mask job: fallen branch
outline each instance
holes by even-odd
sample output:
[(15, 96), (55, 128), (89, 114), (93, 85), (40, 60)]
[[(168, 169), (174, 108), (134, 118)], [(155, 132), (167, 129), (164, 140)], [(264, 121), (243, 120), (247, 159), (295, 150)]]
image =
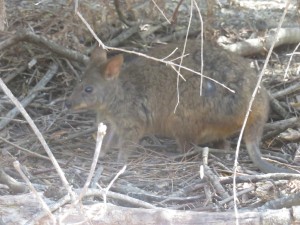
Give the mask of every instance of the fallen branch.
[(75, 198), (75, 194), (73, 191), (66, 178), (58, 163), (50, 149), (43, 136), (35, 124), (22, 105), (18, 100), (12, 93), (5, 84), (1, 78), (0, 79), (0, 86), (3, 91), (7, 96), (16, 106), (23, 116), (27, 121), (35, 134), (41, 143), (49, 157), (57, 172), (60, 177), (62, 182), (64, 186), (67, 190), (73, 201)]
[[(166, 225), (171, 224), (173, 225), (192, 224), (198, 225), (203, 224), (234, 224), (235, 220), (234, 212), (199, 212), (172, 210), (159, 208), (153, 209), (128, 208), (117, 206), (110, 204), (98, 203), (91, 205), (84, 205), (81, 207), (86, 217), (81, 217), (78, 213), (77, 209), (69, 205), (63, 207), (58, 211), (53, 214), (62, 224), (76, 223), (80, 224), (86, 222), (84, 220), (89, 219), (90, 224), (143, 224), (145, 225), (162, 224)], [(0, 213), (5, 224), (49, 224), (50, 220), (49, 218), (28, 221), (35, 213), (40, 210), (36, 200), (32, 194), (23, 194), (25, 195), (11, 196), (0, 196)], [(239, 213), (240, 224), (249, 224), (249, 223), (257, 225), (262, 224), (274, 224), (273, 221), (279, 221), (283, 224), (295, 224), (300, 221), (299, 215), (296, 214), (300, 209), (300, 205), (291, 209), (269, 210), (262, 212), (254, 211), (244, 211)], [(19, 210), (15, 210), (16, 206)]]
[[(25, 107), (38, 95), (38, 90), (39, 90), (45, 87), (48, 82), (52, 79), (57, 72), (58, 68), (58, 65), (56, 64), (52, 64), (47, 72), (44, 76), (36, 85), (31, 91), (28, 96), (24, 98), (21, 102), (22, 106)], [(11, 110), (1, 119), (0, 126), (0, 130), (1, 130), (13, 119), (20, 113), (20, 111), (17, 106), (15, 108)]]
[(5, 173), (3, 169), (0, 168), (0, 183), (7, 185), (9, 188), (10, 192), (15, 194), (24, 193), (27, 189), (25, 184), (19, 182)]
[(22, 41), (24, 41), (35, 44), (45, 47), (51, 51), (63, 57), (83, 63), (87, 63), (90, 59), (88, 57), (76, 51), (68, 49), (60, 45), (59, 45), (43, 36), (37, 35), (32, 32), (28, 31), (20, 31), (15, 34), (11, 37), (5, 40), (0, 43), (0, 51), (2, 51), (5, 49), (17, 44)]
[[(265, 38), (259, 37), (260, 38), (250, 39), (244, 41), (229, 45), (223, 45), (224, 48), (230, 51), (240, 55), (245, 56), (251, 55), (262, 52), (265, 52), (269, 50), (274, 40), (276, 29), (270, 29)], [(274, 47), (277, 47), (281, 45), (288, 44), (296, 44), (300, 42), (300, 28), (280, 28)]]

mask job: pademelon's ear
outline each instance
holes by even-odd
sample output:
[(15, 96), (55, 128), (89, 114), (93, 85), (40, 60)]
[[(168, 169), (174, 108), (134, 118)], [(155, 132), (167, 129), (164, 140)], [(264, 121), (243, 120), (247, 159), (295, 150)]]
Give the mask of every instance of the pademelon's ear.
[(93, 50), (91, 54), (90, 61), (90, 65), (91, 63), (93, 64), (100, 65), (106, 62), (107, 60), (107, 55), (106, 50), (104, 50), (101, 46), (97, 45)]
[(124, 61), (123, 56), (124, 55), (121, 54), (117, 55), (107, 61), (103, 69), (103, 75), (105, 79), (109, 80), (118, 78), (118, 77), (120, 73), (123, 62)]

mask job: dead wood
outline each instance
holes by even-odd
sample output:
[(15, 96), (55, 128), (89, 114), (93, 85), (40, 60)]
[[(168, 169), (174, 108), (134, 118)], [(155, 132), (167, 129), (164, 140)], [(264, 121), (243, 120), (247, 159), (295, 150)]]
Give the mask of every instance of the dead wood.
[[(21, 102), (24, 108), (25, 107), (39, 94), (39, 90), (43, 89), (47, 84), (54, 76), (57, 72), (58, 68), (58, 65), (56, 64), (52, 64), (47, 72), (44, 76), (36, 85), (30, 92), (27, 97), (24, 98)], [(16, 106), (14, 109), (10, 110), (2, 120), (0, 123), (0, 130), (2, 129), (13, 119), (21, 112), (19, 110)]]
[[(27, 65), (24, 65), (20, 67), (13, 73), (9, 74), (3, 79), (4, 83), (8, 84), (6, 83), (8, 83), (16, 77), (27, 69)], [(1, 90), (0, 90), (1, 92), (3, 91)]]
[(271, 95), (270, 96), (270, 105), (272, 109), (275, 112), (283, 118), (286, 118), (287, 117), (289, 113), (282, 105), (278, 100)]
[(11, 192), (12, 193), (16, 194), (23, 193), (27, 190), (26, 186), (22, 183), (19, 182), (4, 172), (4, 171), (0, 166), (0, 183), (4, 184), (8, 186)]
[(133, 22), (126, 19), (126, 18), (123, 14), (123, 13), (120, 8), (121, 8), (119, 1), (120, 0), (114, 0), (114, 3), (116, 11), (120, 20), (125, 24), (130, 27), (132, 26), (136, 26), (137, 24), (137, 22)]
[(300, 204), (300, 193), (296, 193), (288, 196), (272, 200), (268, 202), (262, 206), (258, 208), (258, 210), (275, 209), (288, 208), (294, 206), (299, 206)]
[(295, 92), (300, 90), (300, 83), (298, 82), (281, 90), (271, 94), (275, 98), (280, 98), (278, 99), (285, 97), (287, 95), (293, 94)]
[(296, 117), (292, 117), (287, 119), (278, 121), (271, 123), (266, 124), (265, 128), (266, 132), (264, 135), (263, 140), (269, 139), (276, 136), (282, 132), (289, 128), (299, 127), (299, 125), (300, 119)]
[(299, 130), (294, 129), (290, 128), (289, 127), (286, 131), (281, 133), (278, 137), (279, 138), (282, 140), (292, 142), (298, 142), (300, 139), (300, 135)]
[(76, 61), (83, 63), (87, 63), (88, 61), (88, 57), (82, 54), (70, 49), (68, 49), (60, 45), (59, 45), (43, 36), (38, 35), (33, 33), (29, 31), (20, 31), (0, 43), (0, 51), (4, 51), (3, 50), (19, 43), (20, 42), (27, 42), (35, 44), (42, 47), (45, 47), (55, 53), (63, 57)]
[[(266, 35), (264, 38), (259, 37), (261, 38), (249, 39), (244, 41), (229, 45), (225, 45), (224, 48), (232, 52), (234, 52), (238, 54), (243, 56), (247, 56), (259, 53), (268, 51), (270, 48), (274, 40), (274, 36), (276, 31), (276, 29), (271, 29)], [(276, 41), (275, 42), (275, 47), (286, 44), (295, 44), (300, 42), (300, 29), (298, 28), (281, 28), (279, 31), (278, 37)]]
[[(54, 212), (54, 216), (64, 224), (73, 223), (79, 223), (88, 224), (88, 221), (93, 224), (150, 224), (164, 225), (195, 224), (234, 224), (236, 219), (234, 212), (205, 212), (179, 211), (159, 208), (153, 209), (130, 208), (117, 206), (111, 204), (97, 203), (92, 205), (82, 205), (80, 209), (71, 205), (66, 205), (56, 212)], [(3, 222), (7, 224), (46, 224), (51, 221), (47, 218), (37, 219), (34, 215), (41, 210), (36, 199), (30, 194), (22, 194), (24, 195), (12, 196), (0, 196), (0, 214), (1, 212)], [(295, 213), (299, 212), (299, 206), (288, 209), (260, 211), (245, 211), (239, 212), (239, 220), (240, 224), (291, 224), (299, 222), (299, 217)], [(19, 209), (16, 215), (15, 207), (19, 208)]]
[[(257, 182), (259, 181), (272, 179), (273, 180), (282, 180), (295, 178), (296, 179), (300, 179), (300, 175), (298, 174), (286, 174), (283, 173), (279, 174), (271, 174), (253, 175), (247, 175), (239, 176), (236, 178), (236, 182), (238, 183), (249, 182)], [(232, 177), (228, 177), (226, 178), (221, 178), (220, 182), (222, 183), (220, 184), (229, 184), (233, 182), (233, 178)]]
[(219, 181), (219, 177), (216, 176), (211, 170), (208, 166), (204, 166), (205, 170), (205, 174), (208, 178), (208, 180), (212, 183), (215, 188), (217, 193), (224, 199), (229, 197), (229, 195), (224, 188), (220, 183)]

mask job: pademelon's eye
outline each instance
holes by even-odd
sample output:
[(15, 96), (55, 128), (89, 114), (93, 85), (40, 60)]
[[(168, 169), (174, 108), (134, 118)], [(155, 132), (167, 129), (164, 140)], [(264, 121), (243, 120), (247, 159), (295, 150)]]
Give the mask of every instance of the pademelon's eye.
[(91, 86), (86, 86), (88, 87), (84, 87), (86, 88), (84, 89), (86, 93), (92, 93), (93, 91), (93, 87)]

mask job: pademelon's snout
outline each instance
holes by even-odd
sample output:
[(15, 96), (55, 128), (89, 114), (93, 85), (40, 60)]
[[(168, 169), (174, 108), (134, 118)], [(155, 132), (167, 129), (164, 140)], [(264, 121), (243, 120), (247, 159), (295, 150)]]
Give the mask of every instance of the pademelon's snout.
[(72, 100), (73, 99), (68, 99), (65, 101), (65, 105), (68, 110), (77, 111), (79, 111), (84, 110), (89, 108), (89, 105), (84, 101), (77, 102)]

